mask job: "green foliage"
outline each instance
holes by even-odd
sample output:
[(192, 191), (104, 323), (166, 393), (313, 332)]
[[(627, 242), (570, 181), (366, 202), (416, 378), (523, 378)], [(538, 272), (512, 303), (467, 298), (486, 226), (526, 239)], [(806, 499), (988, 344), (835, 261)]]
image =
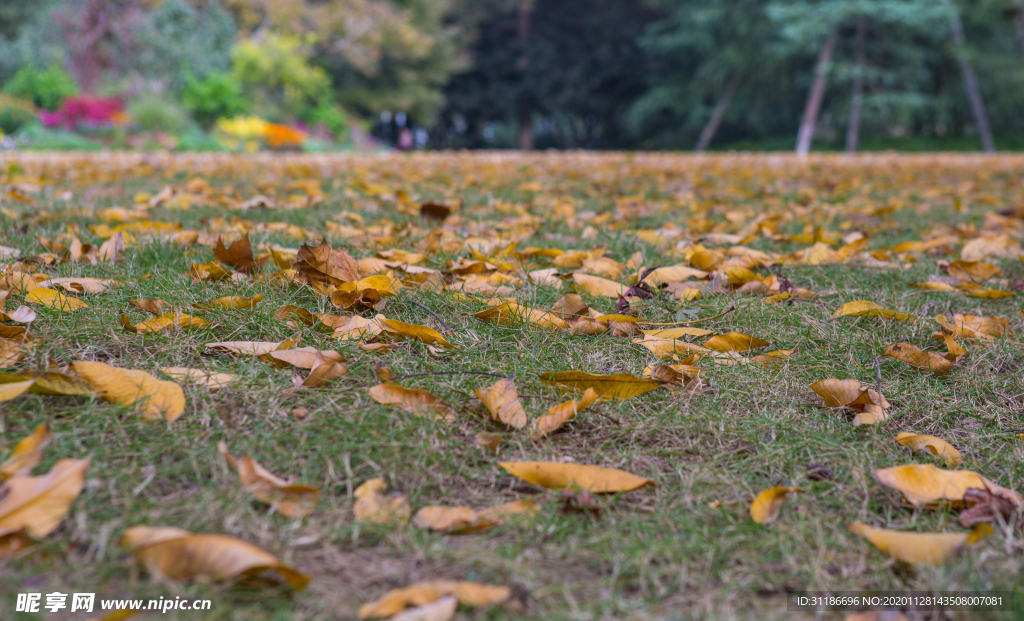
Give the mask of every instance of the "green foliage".
[(30, 101), (4, 94), (0, 94), (0, 131), (7, 133), (14, 133), (25, 125), (37, 120), (37, 115), (36, 110)]
[(348, 118), (345, 112), (341, 107), (326, 100), (321, 100), (316, 106), (308, 111), (304, 120), (309, 125), (313, 127), (319, 125), (323, 125), (333, 136), (343, 136), (348, 130)]
[(200, 79), (190, 76), (182, 93), (182, 103), (203, 127), (209, 129), (220, 118), (229, 118), (246, 113), (248, 109), (248, 102), (243, 95), (242, 86), (232, 74), (223, 72), (212, 72)]
[(294, 37), (270, 34), (259, 41), (247, 40), (239, 43), (232, 49), (232, 74), (242, 86), (248, 99), (253, 102), (253, 108), (262, 116), (269, 119), (286, 121), (301, 118), (308, 108), (313, 106), (331, 91), (330, 80), (324, 70), (310, 64), (299, 41)]
[(78, 89), (72, 76), (60, 66), (54, 63), (42, 70), (34, 65), (24, 65), (4, 86), (4, 92), (32, 101), (36, 106), (52, 112), (58, 109), (65, 98), (78, 94)]
[(79, 134), (62, 129), (54, 129), (44, 128), (41, 123), (31, 123), (24, 126), (18, 134), (19, 143), (29, 148), (40, 150), (50, 150), (63, 151), (74, 150), (95, 151), (101, 148), (100, 144), (92, 141)]
[(146, 94), (131, 101), (128, 107), (128, 111), (135, 125), (140, 128), (147, 131), (162, 132), (169, 134), (176, 135), (187, 128), (191, 120), (183, 107), (171, 98), (165, 95)]

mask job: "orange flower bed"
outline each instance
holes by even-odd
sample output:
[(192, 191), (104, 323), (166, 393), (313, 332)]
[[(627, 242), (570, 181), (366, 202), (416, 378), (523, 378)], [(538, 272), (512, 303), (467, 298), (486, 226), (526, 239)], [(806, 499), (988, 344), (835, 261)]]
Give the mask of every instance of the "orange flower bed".
[(301, 145), (306, 139), (306, 133), (294, 128), (280, 124), (268, 123), (264, 130), (264, 140), (272, 149), (279, 149), (297, 146)]

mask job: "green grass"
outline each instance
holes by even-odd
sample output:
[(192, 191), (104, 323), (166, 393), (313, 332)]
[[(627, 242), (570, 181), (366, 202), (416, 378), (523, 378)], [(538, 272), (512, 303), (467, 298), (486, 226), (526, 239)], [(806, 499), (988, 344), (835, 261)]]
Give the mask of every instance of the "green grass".
[[(358, 605), (419, 580), (452, 578), (518, 586), (528, 594), (528, 615), (540, 619), (807, 619), (784, 609), (792, 590), (1019, 590), (1024, 548), (1020, 530), (1004, 529), (937, 567), (902, 568), (845, 527), (852, 521), (905, 530), (962, 532), (953, 510), (910, 510), (870, 476), (874, 468), (933, 461), (893, 442), (902, 429), (941, 436), (964, 454), (964, 466), (1012, 489), (1024, 489), (1024, 447), (1014, 434), (1024, 430), (1024, 341), (1019, 298), (988, 300), (908, 288), (936, 272), (934, 256), (922, 255), (905, 269), (844, 265), (781, 267), (794, 284), (819, 292), (815, 300), (770, 305), (760, 296), (712, 295), (683, 305), (663, 293), (635, 309), (648, 321), (674, 322), (681, 306), (707, 317), (737, 309), (701, 327), (751, 334), (798, 353), (785, 367), (723, 366), (701, 361), (713, 393), (656, 391), (627, 401), (598, 403), (550, 439), (536, 440), (483, 420), (474, 392), (495, 379), (471, 375), (437, 375), (403, 380), (402, 386), (431, 390), (461, 411), (455, 424), (417, 417), (373, 403), (366, 394), (375, 361), (383, 361), (399, 375), (466, 369), (512, 375), (532, 417), (563, 399), (538, 374), (571, 369), (637, 373), (657, 359), (625, 337), (572, 335), (482, 322), (471, 315), (485, 304), (407, 289), (381, 312), (391, 319), (440, 327), (413, 299), (431, 308), (455, 330), (454, 349), (437, 354), (414, 342), (379, 356), (304, 327), (302, 344), (342, 352), (350, 372), (328, 388), (292, 391), (292, 370), (204, 352), (204, 343), (228, 340), (282, 340), (297, 331), (272, 318), (285, 303), (340, 314), (307, 289), (240, 283), (191, 283), (188, 266), (213, 259), (210, 248), (143, 239), (114, 266), (64, 263), (38, 269), (54, 275), (110, 277), (123, 284), (106, 294), (81, 296), (91, 307), (73, 314), (37, 308), (37, 345), (16, 369), (36, 369), (87, 358), (155, 373), (159, 366), (188, 366), (238, 374), (241, 382), (216, 392), (186, 385), (187, 413), (173, 424), (144, 421), (134, 410), (91, 399), (26, 395), (0, 405), (0, 457), (38, 424), (49, 420), (55, 434), (38, 474), (60, 459), (92, 456), (87, 485), (58, 530), (0, 568), (0, 618), (33, 618), (12, 612), (16, 592), (94, 592), (105, 598), (209, 597), (214, 611), (139, 618), (269, 620), (354, 618)], [(7, 202), (18, 218), (3, 220), (0, 244), (38, 255), (37, 235), (54, 238), (76, 223), (84, 243), (96, 243), (93, 211), (200, 176), (247, 199), (258, 191), (283, 198), (288, 181), (308, 176), (320, 179), (327, 195), (316, 208), (234, 211), (218, 206), (151, 210), (150, 218), (236, 237), (217, 218), (250, 220), (253, 246), (298, 246), (302, 241), (260, 226), (273, 221), (300, 225), (316, 240), (342, 210), (406, 227), (392, 247), (416, 249), (430, 225), (403, 215), (388, 200), (365, 198), (349, 186), (358, 177), (428, 200), (464, 200), (464, 233), (482, 237), (506, 216), (491, 200), (522, 205), (543, 224), (518, 247), (594, 248), (621, 262), (640, 251), (649, 266), (683, 261), (628, 232), (702, 216), (732, 233), (760, 214), (776, 214), (785, 233), (798, 233), (808, 223), (832, 232), (857, 213), (876, 249), (919, 238), (938, 225), (983, 226), (984, 212), (1019, 205), (1024, 160), (882, 159), (853, 164), (827, 159), (775, 168), (770, 161), (629, 155), (449, 156), (223, 158), (156, 157), (147, 171), (135, 156), (55, 158), (12, 154), (1, 165), (18, 161), (28, 176), (47, 175), (36, 206)], [(162, 525), (235, 536), (273, 552), (313, 580), (302, 592), (153, 580), (116, 543), (125, 527)], [(876, 382), (875, 360), (890, 342), (905, 341), (935, 351), (933, 315), (956, 312), (1008, 317), (1013, 332), (987, 347), (965, 342), (970, 355), (940, 379), (882, 357), (882, 390), (893, 405), (892, 418), (879, 426), (854, 428), (845, 413), (823, 407), (808, 385), (827, 376)], [(374, 476), (407, 495), (413, 508), (448, 503), (482, 508), (529, 497), (543, 502), (536, 518), (465, 537), (359, 524), (352, 519), (353, 489)], [(652, 479), (658, 486), (600, 500), (600, 516), (563, 513), (558, 495), (515, 480), (497, 466), (503, 460), (564, 460), (619, 468)], [(217, 451), (218, 440), (289, 480), (321, 487), (320, 507), (305, 520), (284, 519), (244, 491)], [(266, 297), (254, 310), (194, 312), (214, 324), (208, 329), (140, 335), (123, 332), (117, 316), (145, 319), (127, 300), (146, 297), (184, 304), (260, 292)], [(638, 195), (651, 210), (641, 218), (595, 227), (596, 237), (581, 239), (587, 218), (574, 227), (550, 217), (552, 203), (574, 202), (578, 212), (615, 213), (616, 198)], [(805, 491), (786, 503), (776, 524), (756, 525), (747, 514), (752, 496), (771, 485), (801, 485)], [(918, 317), (916, 323), (830, 316), (842, 303), (863, 298)], [(527, 287), (516, 296), (549, 309), (567, 288)], [(482, 431), (504, 433), (506, 442), (497, 456), (474, 446), (473, 436)], [(521, 616), (500, 608), (481, 612), (462, 609), (460, 619), (503, 619)], [(831, 482), (810, 481), (804, 473), (811, 463), (825, 463), (836, 475)], [(757, 238), (750, 247), (790, 253), (807, 246)], [(1008, 279), (1024, 279), (1024, 262), (997, 259)], [(430, 254), (427, 265), (437, 268), (469, 251)], [(906, 205), (889, 214), (868, 214), (894, 197)], [(614, 313), (614, 300), (585, 297), (594, 309)], [(361, 259), (373, 248), (332, 239)], [(990, 618), (1024, 618), (1020, 592), (1017, 613), (984, 613)], [(966, 211), (956, 212), (947, 196), (959, 192)], [(539, 181), (541, 192), (521, 192), (524, 181)], [(310, 410), (301, 421), (290, 415), (296, 407)], [(807, 188), (821, 201), (804, 205)]]

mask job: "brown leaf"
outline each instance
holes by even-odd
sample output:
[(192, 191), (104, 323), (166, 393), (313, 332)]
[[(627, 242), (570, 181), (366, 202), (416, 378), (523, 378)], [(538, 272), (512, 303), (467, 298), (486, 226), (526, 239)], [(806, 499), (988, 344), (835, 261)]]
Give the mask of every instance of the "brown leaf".
[(448, 597), (454, 597), (463, 606), (482, 608), (503, 603), (512, 596), (512, 591), (509, 587), (488, 585), (474, 582), (462, 581), (439, 580), (418, 583), (411, 586), (392, 590), (379, 599), (362, 605), (357, 613), (360, 620), (379, 618), (392, 618), (407, 608), (423, 606)]
[(963, 506), (966, 490), (972, 488), (985, 489), (1006, 499), (1017, 506), (1024, 506), (1024, 499), (1015, 492), (997, 485), (975, 472), (964, 470), (943, 470), (930, 464), (913, 464), (876, 470), (871, 474), (879, 483), (901, 492), (908, 503), (914, 506), (933, 506), (941, 502), (949, 502), (956, 507)]
[(396, 407), (404, 411), (417, 415), (431, 415), (450, 422), (456, 419), (457, 413), (453, 407), (431, 393), (424, 390), (408, 389), (394, 384), (382, 383), (371, 388), (368, 393), (371, 398), (378, 403)]
[(491, 415), (492, 419), (516, 429), (521, 429), (529, 423), (526, 412), (518, 399), (517, 390), (512, 377), (499, 380), (489, 387), (475, 391), (476, 395), (487, 408)]
[(230, 467), (237, 471), (241, 484), (259, 500), (271, 505), (286, 517), (305, 517), (314, 511), (319, 499), (319, 492), (317, 488), (303, 485), (294, 485), (268, 471), (251, 457), (236, 458), (228, 450), (226, 443), (220, 441), (217, 448)]
[(550, 462), (503, 462), (498, 465), (514, 476), (525, 481), (545, 488), (558, 490), (569, 487), (574, 487), (594, 493), (612, 493), (633, 491), (645, 486), (655, 486), (654, 482), (620, 470), (590, 465)]
[(926, 352), (909, 343), (895, 343), (887, 348), (882, 355), (908, 364), (913, 367), (930, 371), (939, 376), (943, 376), (953, 368), (954, 364), (943, 356), (933, 352)]
[(184, 393), (179, 385), (173, 382), (160, 380), (143, 371), (119, 368), (99, 362), (87, 361), (77, 361), (72, 363), (72, 369), (93, 389), (99, 393), (104, 400), (122, 406), (141, 405), (143, 418), (174, 420), (184, 413), (185, 405)]
[(601, 397), (615, 398), (622, 400), (637, 396), (661, 387), (662, 383), (656, 380), (640, 378), (627, 374), (598, 375), (579, 371), (567, 371), (555, 373), (544, 373), (540, 375), (540, 379), (545, 382), (557, 384), (575, 390), (585, 390), (592, 387)]
[(1018, 513), (1019, 506), (1014, 503), (1012, 499), (1000, 494), (995, 494), (986, 489), (969, 488), (965, 491), (963, 502), (968, 508), (961, 512), (958, 519), (962, 526), (970, 528), (982, 523), (1011, 524), (1019, 528), (1024, 521), (1024, 514)]
[(388, 485), (380, 478), (374, 478), (363, 483), (353, 492), (356, 499), (354, 506), (355, 521), (367, 523), (375, 523), (389, 525), (398, 525), (408, 523), (412, 511), (405, 495), (384, 495)]
[(299, 248), (296, 261), (293, 265), (296, 271), (296, 279), (309, 284), (318, 283), (339, 285), (345, 282), (351, 282), (360, 280), (360, 275), (357, 263), (345, 249), (334, 249), (323, 239), (320, 244), (314, 247), (304, 244)]
[(136, 557), (156, 579), (161, 579), (235, 582), (274, 569), (294, 590), (302, 590), (308, 584), (309, 578), (284, 564), (275, 556), (246, 542), (225, 535), (213, 534), (197, 534), (173, 527), (159, 527), (137, 526), (126, 530), (119, 543)]
[(242, 238), (232, 243), (229, 247), (225, 247), (219, 235), (213, 252), (217, 260), (224, 264), (231, 266), (238, 271), (250, 275), (258, 273), (270, 258), (270, 254), (259, 259), (254, 258), (248, 234), (247, 232)]
[(502, 523), (511, 516), (535, 515), (540, 509), (531, 499), (504, 504), (480, 511), (465, 507), (427, 506), (417, 511), (412, 522), (415, 527), (428, 529), (449, 534), (461, 535), (485, 530)]
[(49, 423), (44, 423), (35, 428), (33, 433), (19, 441), (15, 446), (11, 454), (0, 466), (0, 480), (10, 478), (14, 476), (25, 476), (30, 475), (31, 471), (42, 459), (44, 450), (52, 438)]
[(10, 478), (0, 488), (0, 532), (12, 530), (17, 531), (23, 530), (29, 537), (38, 538), (46, 536), (57, 528), (70, 509), (71, 505), (84, 487), (85, 473), (91, 460), (87, 458), (82, 460), (68, 459), (57, 461), (46, 475), (38, 476), (17, 475)]

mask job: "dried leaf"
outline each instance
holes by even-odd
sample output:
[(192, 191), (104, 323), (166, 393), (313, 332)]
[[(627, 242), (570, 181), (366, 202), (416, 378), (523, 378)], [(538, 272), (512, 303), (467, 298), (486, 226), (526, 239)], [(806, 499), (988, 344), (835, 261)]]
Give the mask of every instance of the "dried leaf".
[(292, 366), (305, 369), (312, 369), (317, 365), (318, 356), (324, 361), (319, 364), (330, 363), (340, 363), (345, 362), (345, 358), (338, 352), (333, 350), (320, 350), (314, 347), (303, 347), (271, 351), (265, 355), (274, 361), (281, 363), (277, 366)]
[(382, 383), (371, 388), (368, 393), (371, 398), (378, 403), (396, 407), (404, 411), (417, 415), (431, 415), (450, 422), (456, 420), (457, 414), (453, 407), (431, 393), (424, 390), (408, 389), (394, 384)]
[(11, 313), (2, 312), (2, 300), (0, 300), (0, 321), (8, 321), (18, 323), (30, 323), (37, 318), (37, 314), (30, 308), (26, 306), (20, 306)]
[(545, 382), (557, 384), (575, 390), (585, 390), (592, 387), (601, 398), (614, 398), (622, 400), (634, 397), (656, 389), (662, 386), (661, 382), (655, 380), (639, 378), (628, 374), (598, 375), (575, 370), (555, 373), (548, 372), (540, 375), (540, 379)]
[(246, 298), (241, 296), (229, 296), (221, 297), (205, 303), (201, 303), (193, 305), (195, 308), (204, 309), (218, 308), (224, 310), (230, 310), (249, 309), (254, 308), (263, 298), (263, 294), (256, 294), (250, 298)]
[(137, 324), (132, 324), (126, 315), (120, 315), (119, 320), (126, 331), (138, 334), (155, 333), (167, 329), (179, 330), (210, 327), (210, 325), (205, 319), (182, 313), (173, 312), (149, 319)]
[(786, 487), (776, 486), (761, 491), (753, 501), (750, 507), (749, 512), (752, 519), (759, 524), (766, 524), (774, 522), (778, 517), (781, 507), (786, 500), (788, 494), (792, 493), (803, 492), (802, 488), (797, 486), (791, 487)]
[(106, 401), (123, 406), (140, 405), (144, 418), (174, 420), (184, 413), (185, 405), (184, 393), (179, 385), (173, 382), (160, 380), (143, 371), (113, 367), (104, 363), (89, 361), (77, 361), (72, 363), (72, 369), (93, 389)]
[(540, 437), (547, 436), (559, 429), (566, 423), (574, 419), (576, 415), (586, 409), (599, 399), (599, 395), (593, 387), (587, 388), (581, 399), (571, 401), (554, 406), (548, 410), (547, 414), (535, 420), (533, 426), (535, 436)]
[(363, 483), (353, 492), (356, 499), (354, 506), (355, 521), (367, 523), (375, 523), (389, 525), (400, 525), (408, 522), (412, 511), (405, 495), (384, 495), (388, 485), (380, 478), (374, 478)]
[(74, 298), (69, 298), (54, 289), (40, 287), (32, 290), (25, 296), (25, 301), (29, 303), (37, 304), (60, 311), (75, 311), (90, 307), (86, 303)]
[(185, 381), (212, 389), (222, 388), (239, 379), (239, 376), (231, 374), (207, 371), (195, 368), (181, 367), (160, 367), (160, 371), (177, 381)]
[(500, 604), (512, 597), (512, 591), (509, 587), (489, 585), (474, 582), (441, 580), (422, 582), (403, 588), (391, 590), (379, 599), (362, 605), (357, 613), (360, 620), (379, 618), (392, 618), (407, 608), (423, 606), (448, 597), (453, 597), (463, 606), (481, 608)]
[(998, 486), (975, 472), (964, 470), (943, 470), (931, 464), (913, 464), (875, 470), (872, 475), (880, 483), (902, 493), (907, 502), (914, 506), (933, 505), (946, 500), (956, 507), (962, 506), (966, 490), (970, 488), (986, 489), (1011, 501), (1017, 506), (1024, 504), (1024, 499), (1014, 491)]
[(5, 383), (0, 384), (0, 402), (8, 401), (16, 398), (27, 392), (33, 386), (34, 380), (22, 380), (13, 382)]
[(159, 527), (137, 526), (126, 530), (119, 543), (136, 557), (156, 579), (170, 578), (174, 580), (223, 581), (235, 582), (261, 573), (268, 570), (275, 570), (294, 590), (301, 590), (308, 584), (309, 578), (284, 564), (275, 556), (246, 542), (225, 535), (213, 534), (197, 534), (173, 527)]
[(916, 368), (932, 371), (936, 376), (943, 376), (953, 368), (954, 364), (941, 355), (933, 352), (926, 352), (909, 343), (897, 343), (890, 346), (883, 352), (883, 356), (898, 360)]
[(514, 476), (525, 481), (545, 488), (558, 490), (569, 487), (574, 487), (594, 493), (613, 493), (633, 491), (642, 487), (656, 485), (653, 481), (620, 470), (590, 465), (550, 462), (503, 462), (498, 465)]
[(302, 485), (293, 485), (265, 469), (252, 457), (237, 458), (229, 452), (226, 443), (220, 441), (217, 448), (230, 467), (237, 471), (241, 484), (258, 499), (276, 508), (278, 512), (287, 517), (305, 517), (314, 511), (319, 500), (319, 490), (314, 487)]
[(597, 297), (608, 297), (614, 299), (618, 299), (621, 295), (625, 295), (628, 287), (612, 280), (579, 272), (574, 272), (573, 279), (579, 288), (591, 295)]
[(17, 475), (7, 479), (0, 489), (0, 531), (23, 531), (32, 538), (42, 538), (56, 529), (67, 513), (84, 486), (85, 474), (91, 460), (87, 458), (82, 460), (68, 459), (57, 461), (46, 475), (38, 476)]
[(910, 315), (886, 309), (873, 302), (867, 301), (853, 301), (845, 304), (835, 311), (832, 317), (837, 318), (845, 316), (869, 316), (867, 317), (879, 316), (886, 319), (893, 319), (902, 321), (915, 319)]
[(859, 523), (849, 524), (849, 530), (866, 538), (881, 551), (889, 554), (896, 560), (911, 564), (938, 565), (965, 546), (980, 540), (992, 532), (992, 528), (986, 524), (978, 525), (971, 533), (917, 533), (875, 528)]
[(541, 509), (532, 499), (504, 504), (480, 511), (465, 507), (428, 506), (419, 509), (413, 518), (412, 523), (415, 527), (428, 529), (449, 534), (459, 535), (482, 531), (502, 523), (511, 516), (535, 515)]
[(231, 266), (240, 272), (250, 275), (257, 273), (270, 258), (269, 254), (259, 259), (254, 258), (248, 234), (232, 243), (229, 247), (225, 247), (219, 235), (213, 252), (217, 260), (224, 264)]
[(856, 380), (842, 380), (830, 378), (815, 383), (810, 386), (824, 401), (826, 406), (850, 408), (859, 412), (853, 419), (854, 426), (875, 424), (888, 418), (889, 402), (874, 390)]
[(32, 433), (21, 440), (15, 446), (11, 454), (0, 466), (0, 479), (6, 479), (16, 476), (25, 476), (30, 475), (31, 471), (42, 459), (44, 450), (52, 438), (49, 423), (42, 423)]
[(435, 330), (426, 326), (415, 324), (410, 324), (386, 318), (379, 314), (375, 320), (383, 332), (393, 338), (397, 337), (404, 338), (408, 338), (428, 344), (437, 344), (445, 347), (454, 348), (442, 335)]
[(916, 434), (908, 432), (897, 433), (896, 442), (909, 448), (914, 451), (927, 451), (936, 456), (942, 458), (947, 467), (955, 467), (961, 465), (962, 461), (962, 456), (956, 449), (940, 438), (930, 435)]
[(487, 408), (491, 415), (492, 419), (516, 429), (520, 429), (528, 425), (528, 417), (522, 405), (519, 401), (513, 378), (509, 377), (499, 380), (489, 387), (475, 391), (476, 395)]
[(296, 262), (292, 265), (296, 271), (296, 279), (309, 284), (318, 283), (339, 285), (345, 282), (354, 282), (360, 279), (358, 264), (345, 249), (334, 249), (324, 240), (315, 247), (304, 244), (299, 248)]
[(769, 342), (758, 338), (735, 332), (731, 333), (715, 336), (704, 343), (704, 348), (715, 350), (721, 352), (727, 352), (731, 351), (742, 352), (760, 348), (769, 344)]

